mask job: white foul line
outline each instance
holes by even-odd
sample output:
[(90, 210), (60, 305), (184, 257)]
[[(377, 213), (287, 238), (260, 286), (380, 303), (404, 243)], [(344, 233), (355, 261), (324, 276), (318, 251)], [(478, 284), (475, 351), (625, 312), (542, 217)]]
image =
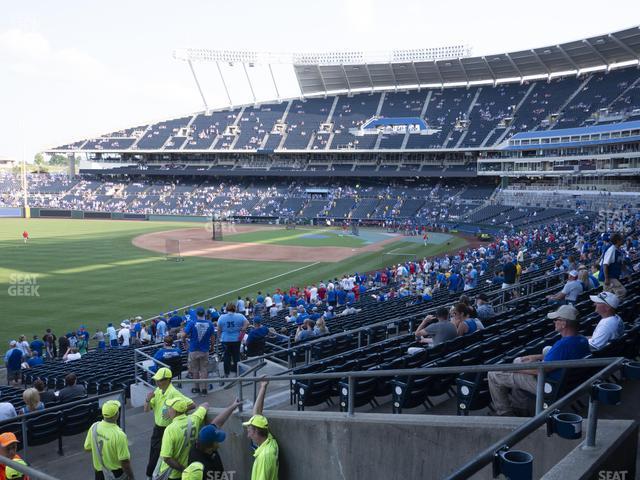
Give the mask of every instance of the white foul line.
[[(172, 311), (177, 311), (192, 307), (192, 306), (197, 305), (228, 295), (275, 279), (284, 276), (309, 268), (321, 263), (322, 262), (315, 262), (313, 263), (272, 277), (247, 285), (243, 286), (233, 290), (196, 302), (192, 304), (172, 309)], [(157, 316), (153, 316), (144, 320), (145, 322), (157, 318)]]

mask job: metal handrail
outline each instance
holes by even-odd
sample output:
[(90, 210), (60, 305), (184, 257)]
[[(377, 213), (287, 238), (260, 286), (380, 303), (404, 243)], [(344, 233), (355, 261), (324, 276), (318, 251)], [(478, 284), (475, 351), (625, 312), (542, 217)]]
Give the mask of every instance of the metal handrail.
[(43, 472), (33, 469), (33, 468), (0, 455), (0, 464), (3, 464), (17, 471), (28, 475), (31, 479), (36, 480), (61, 480), (56, 477), (54, 477)]
[(69, 402), (60, 403), (56, 405), (39, 410), (0, 421), (0, 428), (7, 424), (13, 423), (19, 420), (26, 419), (48, 413), (50, 413), (63, 407), (65, 408), (86, 403), (89, 401), (98, 400), (102, 398), (111, 397), (115, 395), (124, 393), (124, 390), (117, 390), (119, 391), (106, 393), (98, 395), (84, 397), (80, 399)]
[[(510, 448), (522, 440), (547, 422), (549, 415), (573, 401), (582, 395), (599, 379), (604, 376), (612, 373), (619, 368), (625, 359), (620, 357), (601, 360), (608, 360), (609, 364), (605, 368), (593, 375), (571, 391), (551, 405), (544, 411), (537, 414), (505, 437), (499, 440), (484, 450), (473, 459), (464, 465), (448, 477), (447, 480), (460, 480), (468, 478), (492, 462), (496, 451), (505, 446)], [(587, 430), (587, 438), (594, 436), (597, 423), (597, 418), (590, 409)]]
[(251, 367), (247, 370), (233, 379), (234, 381), (224, 386), (225, 390), (232, 388), (237, 382), (241, 383), (244, 378), (250, 374), (253, 373), (262, 368), (266, 365), (266, 362), (262, 361)]
[[(144, 351), (149, 350), (163, 344), (162, 342), (157, 342), (157, 343), (134, 349), (133, 354), (133, 376), (137, 384), (138, 383), (143, 383), (148, 386), (154, 388), (153, 386), (138, 374), (138, 369), (148, 373), (154, 373), (143, 365), (144, 360), (138, 362), (138, 355), (141, 355), (148, 360), (153, 360), (154, 364), (160, 365), (160, 367), (171, 369), (171, 366), (153, 357)], [(176, 339), (173, 344), (182, 345), (183, 341), (182, 339)]]
[[(255, 379), (249, 378), (243, 378), (243, 382), (276, 381), (303, 380), (339, 379), (350, 377), (357, 378), (372, 378), (398, 376), (448, 375), (458, 373), (479, 373), (495, 371), (511, 371), (530, 370), (539, 368), (545, 370), (565, 368), (580, 368), (601, 367), (608, 366), (619, 357), (605, 358), (522, 363), (512, 364), (498, 364), (440, 367), (429, 367), (409, 369), (340, 372), (322, 373), (294, 374), (261, 376)], [(216, 380), (224, 383), (237, 381), (237, 378), (220, 378)], [(189, 379), (188, 382), (209, 382), (213, 379)], [(624, 360), (620, 356), (620, 361)]]
[[(121, 405), (119, 422), (123, 431), (126, 431), (126, 416), (125, 412), (126, 400), (126, 392), (124, 389), (115, 392), (111, 392), (93, 396), (89, 396), (69, 402), (62, 403), (43, 409), (0, 421), (0, 429), (7, 425), (17, 422), (21, 423), (23, 454), (24, 458), (27, 458), (28, 443), (27, 442), (27, 423), (31, 418), (40, 416), (44, 414), (53, 413), (60, 413), (61, 409), (66, 409), (78, 405), (84, 404), (105, 398), (119, 396)], [(61, 437), (58, 442), (59, 452), (62, 451)]]

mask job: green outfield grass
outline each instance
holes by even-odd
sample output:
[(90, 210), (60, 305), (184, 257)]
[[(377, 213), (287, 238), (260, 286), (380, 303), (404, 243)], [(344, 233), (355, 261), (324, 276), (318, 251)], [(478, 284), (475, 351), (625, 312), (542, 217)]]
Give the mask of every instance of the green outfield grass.
[[(336, 230), (323, 228), (297, 228), (293, 230), (287, 230), (281, 227), (277, 229), (260, 230), (253, 232), (234, 234), (225, 234), (224, 240), (230, 242), (253, 243), (315, 247), (333, 246), (340, 247), (360, 247), (366, 245), (366, 242), (360, 238), (350, 235), (340, 236)], [(321, 236), (325, 236), (327, 238), (304, 238), (316, 235)]]
[(466, 245), (466, 241), (458, 237), (452, 237), (449, 241), (439, 244), (427, 244), (426, 247), (423, 243), (411, 242), (398, 242), (394, 243), (392, 248), (385, 252), (392, 262), (394, 257), (399, 261), (415, 258), (420, 258), (458, 249)]
[[(203, 303), (219, 305), (238, 296), (254, 295), (259, 290), (266, 292), (278, 287), (305, 284), (355, 271), (368, 271), (410, 258), (383, 254), (401, 247), (407, 242), (388, 244), (383, 251), (362, 253), (340, 263), (311, 263), (257, 262), (189, 257), (182, 262), (166, 261), (164, 255), (137, 248), (130, 242), (135, 236), (150, 232), (194, 227), (194, 223), (108, 221), (88, 220), (0, 219), (0, 303), (4, 320), (0, 324), (0, 346), (19, 335), (41, 335), (48, 326), (58, 335), (84, 324), (92, 330), (135, 315), (141, 315), (146, 318), (171, 309), (198, 302), (211, 297), (218, 297)], [(421, 255), (437, 254), (448, 247), (441, 245), (433, 245), (422, 251)], [(33, 238), (24, 246), (21, 235), (25, 228)], [(456, 238), (448, 248), (457, 248), (465, 242)], [(416, 247), (409, 243), (405, 248)]]

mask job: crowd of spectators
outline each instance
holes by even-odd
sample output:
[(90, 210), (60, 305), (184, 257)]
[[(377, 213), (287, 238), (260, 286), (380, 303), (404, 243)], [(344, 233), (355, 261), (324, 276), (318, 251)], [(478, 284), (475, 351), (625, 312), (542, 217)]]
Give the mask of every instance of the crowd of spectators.
[[(134, 317), (90, 334), (84, 326), (59, 337), (48, 328), (43, 336), (34, 335), (29, 342), (24, 334), (12, 341), (5, 358), (9, 383), (19, 384), (22, 370), (46, 362), (81, 361), (90, 348), (108, 349), (163, 342), (154, 359), (165, 364), (188, 350), (190, 376), (195, 379), (207, 378), (206, 360), (218, 342), (224, 346), (224, 376), (232, 375), (242, 355), (253, 352), (269, 338), (285, 338), (292, 342), (303, 342), (330, 333), (336, 318), (357, 314), (363, 299), (385, 302), (395, 298), (406, 298), (408, 303), (430, 302), (437, 292), (446, 292), (451, 303), (425, 318), (415, 331), (418, 347), (412, 347), (411, 353), (478, 330), (495, 315), (494, 306), (483, 292), (470, 299), (464, 292), (478, 288), (480, 280), (505, 290), (504, 301), (511, 298), (521, 276), (551, 262), (555, 266), (544, 274), (566, 277), (566, 283), (546, 299), (559, 307), (549, 315), (561, 337), (551, 348), (539, 354), (518, 358), (517, 362), (529, 363), (581, 358), (623, 334), (623, 321), (616, 312), (625, 293), (621, 278), (639, 269), (637, 229), (640, 219), (636, 217), (613, 221), (608, 227), (623, 227), (621, 231), (610, 234), (594, 232), (594, 225), (581, 222), (555, 222), (501, 236), (484, 244), (437, 256), (398, 263), (373, 272), (357, 272), (304, 285), (283, 287), (249, 297), (241, 297), (218, 308), (212, 305), (167, 313), (148, 320)], [(213, 458), (209, 468), (220, 468), (221, 462), (213, 445), (224, 440), (223, 417), (206, 423), (206, 411), (178, 392), (174, 399), (166, 395), (173, 373), (160, 365), (153, 367), (157, 388), (149, 398), (148, 408), (154, 411), (157, 427), (152, 436), (148, 472), (169, 470), (171, 479), (201, 468), (194, 459)], [(489, 384), (495, 415), (520, 414), (526, 400), (526, 392), (535, 391), (537, 370), (533, 364), (530, 371), (489, 373)], [(58, 390), (47, 390), (41, 380), (23, 392), (24, 406), (19, 413), (10, 405), (0, 404), (0, 419), (40, 410), (52, 402), (69, 402), (87, 395), (73, 373), (65, 377), (65, 386)], [(247, 425), (249, 437), (258, 445), (268, 447), (256, 450), (256, 468), (274, 468), (271, 462), (278, 446), (270, 433), (260, 407)], [(579, 316), (573, 305), (579, 293), (603, 286), (604, 291), (590, 297), (600, 320), (589, 338), (578, 335)], [(176, 441), (190, 419), (200, 433), (190, 444)], [(124, 453), (116, 462), (110, 459), (111, 471), (128, 470)], [(85, 447), (93, 452), (95, 470), (102, 469), (88, 435)], [(120, 407), (113, 407), (103, 421), (109, 423)], [(209, 392), (204, 383), (196, 389), (204, 395)], [(160, 421), (157, 414), (162, 408), (169, 413)], [(282, 319), (296, 331), (283, 327), (276, 320)], [(238, 406), (234, 402), (226, 411), (228, 416)], [(259, 462), (264, 453), (267, 467)]]
[[(358, 220), (377, 220), (416, 216), (425, 222), (434, 223), (458, 220), (467, 211), (477, 207), (492, 192), (490, 187), (481, 197), (470, 200), (461, 199), (460, 194), (467, 189), (474, 189), (475, 185), (462, 182), (449, 183), (430, 179), (409, 187), (400, 182), (391, 181), (382, 183), (375, 181), (355, 185), (351, 182), (295, 181), (288, 183), (251, 183), (230, 180), (195, 182), (173, 179), (165, 181), (142, 181), (125, 177), (117, 181), (84, 176), (73, 181), (63, 174), (29, 174), (27, 180), (29, 188), (29, 204), (33, 207), (72, 210), (142, 214), (216, 216), (226, 218), (237, 216), (244, 217), (285, 218), (300, 215), (311, 201), (321, 201), (325, 203), (313, 216), (330, 217), (332, 207), (341, 199), (350, 199), (352, 207), (340, 212), (348, 218), (357, 213)], [(0, 206), (19, 207), (23, 203), (19, 179), (8, 173), (0, 173)]]

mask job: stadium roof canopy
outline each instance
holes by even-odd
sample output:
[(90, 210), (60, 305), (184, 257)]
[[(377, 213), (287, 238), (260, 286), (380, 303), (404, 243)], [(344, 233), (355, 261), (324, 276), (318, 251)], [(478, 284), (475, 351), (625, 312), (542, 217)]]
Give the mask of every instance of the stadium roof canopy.
[(329, 64), (307, 62), (293, 65), (303, 96), (336, 91), (350, 91), (360, 89), (404, 88), (415, 86), (440, 85), (520, 78), (583, 70), (630, 61), (640, 61), (640, 26), (624, 30), (561, 44), (513, 52), (475, 57), (426, 60), (409, 59), (382, 63), (364, 63), (344, 62)]

